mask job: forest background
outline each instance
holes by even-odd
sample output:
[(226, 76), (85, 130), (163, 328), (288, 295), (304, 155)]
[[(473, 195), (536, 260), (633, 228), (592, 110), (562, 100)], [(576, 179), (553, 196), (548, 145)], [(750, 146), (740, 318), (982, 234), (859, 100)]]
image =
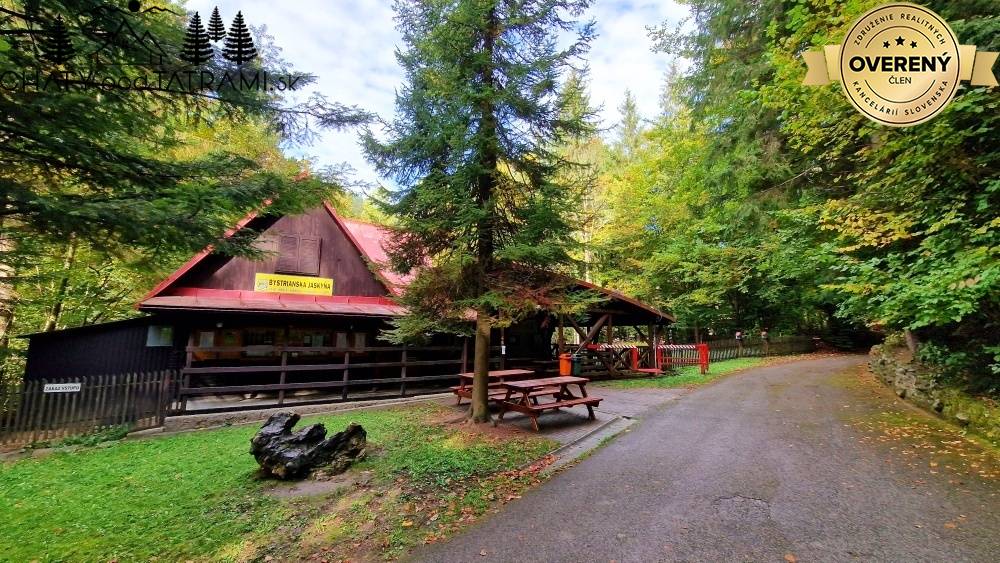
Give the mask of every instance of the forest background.
[[(689, 64), (664, 76), (635, 77), (664, 82), (658, 116), (641, 116), (627, 91), (616, 127), (571, 139), (559, 150), (588, 165), (594, 179), (582, 202), (574, 274), (673, 311), (678, 318), (677, 339), (728, 337), (738, 330), (820, 335), (842, 343), (864, 343), (871, 334), (903, 335), (920, 357), (976, 393), (1000, 395), (1000, 135), (1000, 91), (964, 85), (951, 105), (931, 122), (902, 130), (876, 125), (854, 111), (837, 86), (803, 88), (801, 51), (839, 42), (856, 17), (882, 2), (809, 0), (785, 1), (689, 0), (691, 18), (682, 28), (666, 24), (648, 29), (657, 50), (682, 56)], [(4, 114), (46, 118), (49, 128), (75, 133), (83, 165), (45, 166), (62, 149), (26, 131), (0, 128), (0, 195), (6, 208), (2, 220), (4, 377), (18, 376), (25, 342), (13, 336), (135, 316), (134, 303), (151, 286), (218, 235), (222, 226), (259, 207), (264, 193), (278, 203), (265, 212), (294, 212), (331, 198), (345, 215), (391, 224), (362, 195), (353, 194), (342, 170), (317, 170), (312, 163), (283, 156), (287, 142), (308, 141), (308, 126), (289, 117), (337, 127), (363, 122), (363, 111), (327, 103), (286, 108), (278, 99), (221, 99), (186, 101), (185, 116), (143, 128), (174, 99), (120, 99), (119, 114), (76, 120), (66, 117), (89, 107), (86, 97), (20, 97), (0, 91)], [(961, 41), (987, 51), (1000, 51), (1000, 19), (994, 1), (924, 2), (948, 21)], [(147, 206), (111, 197), (94, 171), (110, 149), (136, 160), (115, 160), (116, 166), (144, 165), (159, 173), (116, 181), (117, 194), (148, 190)], [(561, 94), (567, 104), (589, 109), (586, 68), (566, 76)], [(186, 222), (148, 236), (126, 227), (137, 220), (153, 225), (180, 210)], [(166, 14), (150, 21), (183, 44), (185, 21)], [(18, 46), (0, 42), (0, 66), (18, 63)], [(42, 18), (69, 17), (71, 3), (47, 3)], [(264, 65), (287, 66), (258, 39)], [(33, 2), (0, 2), (22, 15)], [(237, 241), (231, 252), (254, 252)]]

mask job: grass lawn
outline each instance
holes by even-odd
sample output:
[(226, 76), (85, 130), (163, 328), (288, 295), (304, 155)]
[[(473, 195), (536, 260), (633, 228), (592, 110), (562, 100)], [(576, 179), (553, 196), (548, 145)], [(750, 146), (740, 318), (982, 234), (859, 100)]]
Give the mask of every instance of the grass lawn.
[(740, 358), (711, 363), (709, 367), (709, 373), (701, 375), (699, 366), (685, 366), (678, 369), (676, 375), (667, 375), (656, 377), (604, 382), (595, 385), (617, 389), (649, 388), (671, 388), (705, 384), (721, 376), (744, 369), (761, 365), (765, 360), (761, 358)]
[(354, 421), (368, 431), (369, 457), (351, 469), (350, 475), (365, 475), (363, 480), (334, 493), (288, 499), (276, 499), (262, 492), (274, 483), (256, 478), (256, 463), (249, 453), (249, 441), (258, 426), (251, 425), (124, 442), (0, 464), (0, 561), (100, 561), (251, 560), (271, 556), (296, 559), (315, 553), (349, 556), (353, 559), (396, 557), (420, 541), (435, 541), (536, 482), (536, 471), (516, 469), (551, 450), (553, 443), (536, 437), (479, 434), (465, 426), (441, 422), (446, 411), (440, 405), (428, 404), (387, 410), (367, 410), (305, 419), (302, 423), (323, 422), (332, 433)]

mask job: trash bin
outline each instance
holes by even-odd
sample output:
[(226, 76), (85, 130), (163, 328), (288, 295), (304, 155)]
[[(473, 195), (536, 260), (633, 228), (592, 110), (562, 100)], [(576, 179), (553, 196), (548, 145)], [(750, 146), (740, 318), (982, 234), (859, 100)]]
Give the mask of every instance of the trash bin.
[(564, 353), (559, 356), (559, 372), (560, 376), (579, 376), (582, 371), (582, 356), (576, 354)]
[(572, 354), (568, 353), (564, 353), (559, 355), (559, 376), (568, 376), (572, 375), (573, 371), (573, 367)]

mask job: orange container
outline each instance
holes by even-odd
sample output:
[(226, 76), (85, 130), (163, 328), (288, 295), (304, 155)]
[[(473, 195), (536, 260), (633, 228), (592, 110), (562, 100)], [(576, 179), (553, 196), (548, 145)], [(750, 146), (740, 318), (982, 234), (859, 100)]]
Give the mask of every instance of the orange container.
[(559, 356), (559, 372), (560, 376), (568, 376), (572, 375), (572, 355), (569, 353), (564, 353)]

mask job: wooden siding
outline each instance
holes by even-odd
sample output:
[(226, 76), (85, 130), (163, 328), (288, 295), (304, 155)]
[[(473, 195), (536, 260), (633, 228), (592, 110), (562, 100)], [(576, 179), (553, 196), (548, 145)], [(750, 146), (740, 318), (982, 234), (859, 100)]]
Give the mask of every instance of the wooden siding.
[(162, 370), (178, 366), (182, 359), (178, 353), (186, 339), (186, 335), (180, 335), (175, 327), (173, 336), (174, 346), (146, 347), (148, 327), (152, 324), (161, 324), (149, 317), (136, 320), (85, 327), (78, 329), (31, 335), (25, 371), (25, 380), (33, 380), (91, 376), (132, 372), (144, 372)]
[[(175, 286), (235, 290), (253, 290), (255, 273), (274, 273), (306, 270), (319, 272), (317, 276), (334, 279), (334, 295), (371, 296), (387, 296), (386, 288), (378, 281), (355, 246), (322, 206), (301, 215), (280, 217), (269, 226), (262, 220), (250, 224), (255, 228), (266, 228), (261, 239), (275, 241), (271, 246), (276, 250), (283, 246), (290, 250), (293, 245), (299, 249), (300, 241), (307, 241), (308, 252), (319, 252), (318, 268), (307, 258), (303, 261), (297, 256), (275, 254), (260, 261), (212, 255), (208, 257), (175, 282)], [(283, 240), (287, 241), (285, 246), (278, 243)]]

